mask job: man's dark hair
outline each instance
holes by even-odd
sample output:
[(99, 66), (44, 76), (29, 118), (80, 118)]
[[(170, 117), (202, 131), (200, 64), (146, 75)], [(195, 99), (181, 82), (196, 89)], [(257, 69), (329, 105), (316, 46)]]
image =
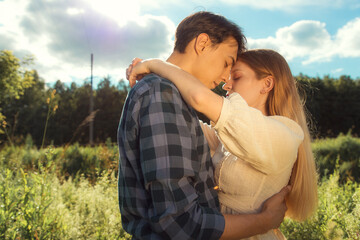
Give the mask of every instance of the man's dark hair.
[(184, 53), (187, 45), (195, 38), (200, 34), (204, 33), (208, 34), (213, 44), (216, 45), (221, 43), (231, 37), (235, 38), (238, 43), (238, 54), (239, 54), (246, 50), (246, 39), (241, 30), (238, 26), (224, 17), (210, 12), (204, 11), (200, 11), (189, 16), (182, 20), (182, 21), (178, 26), (176, 32), (175, 39), (175, 43), (174, 50)]

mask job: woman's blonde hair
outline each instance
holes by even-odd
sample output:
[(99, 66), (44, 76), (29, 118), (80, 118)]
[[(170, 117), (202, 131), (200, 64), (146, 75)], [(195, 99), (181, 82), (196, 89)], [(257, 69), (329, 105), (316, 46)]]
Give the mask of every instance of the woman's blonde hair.
[(294, 220), (302, 221), (311, 216), (316, 210), (318, 201), (317, 196), (317, 176), (315, 164), (311, 146), (311, 139), (304, 109), (304, 103), (300, 98), (297, 88), (297, 84), (285, 59), (280, 54), (275, 51), (267, 49), (256, 49), (243, 52), (238, 56), (238, 60), (248, 65), (255, 72), (258, 79), (261, 79), (270, 75), (274, 80), (274, 87), (270, 92), (266, 103), (267, 113), (270, 115), (278, 115), (287, 117), (298, 123), (304, 131), (304, 139), (299, 147), (297, 159), (293, 167), (290, 183), (292, 185), (292, 189), (286, 200), (288, 210), (286, 215)]

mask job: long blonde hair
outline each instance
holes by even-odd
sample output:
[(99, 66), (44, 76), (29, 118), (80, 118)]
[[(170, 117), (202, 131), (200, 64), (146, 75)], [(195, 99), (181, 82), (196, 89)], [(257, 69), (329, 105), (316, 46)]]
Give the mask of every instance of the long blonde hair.
[(280, 54), (272, 50), (266, 49), (257, 49), (244, 52), (238, 56), (238, 60), (248, 65), (255, 72), (258, 79), (261, 79), (270, 75), (274, 78), (274, 87), (270, 92), (266, 103), (267, 113), (270, 115), (278, 115), (287, 117), (298, 123), (304, 131), (304, 139), (298, 149), (297, 159), (293, 167), (290, 183), (292, 185), (292, 189), (286, 200), (288, 210), (286, 215), (294, 220), (302, 221), (311, 216), (316, 210), (318, 201), (317, 194), (317, 176), (315, 163), (311, 147), (311, 140), (304, 107), (304, 102), (301, 101), (297, 88), (297, 83), (294, 78), (286, 61)]

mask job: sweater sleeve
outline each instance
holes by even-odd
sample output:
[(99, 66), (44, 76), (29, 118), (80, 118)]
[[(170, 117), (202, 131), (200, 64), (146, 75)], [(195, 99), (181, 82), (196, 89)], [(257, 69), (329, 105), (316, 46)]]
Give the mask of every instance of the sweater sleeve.
[(226, 149), (233, 154), (249, 163), (258, 170), (267, 174), (278, 172), (292, 165), (296, 159), (297, 151), (299, 146), (303, 140), (304, 136), (301, 127), (295, 122), (285, 117), (278, 116), (274, 117), (264, 116), (261, 111), (248, 106), (245, 100), (237, 93), (233, 93), (229, 97), (223, 99), (223, 105), (220, 116), (216, 124), (213, 126)]

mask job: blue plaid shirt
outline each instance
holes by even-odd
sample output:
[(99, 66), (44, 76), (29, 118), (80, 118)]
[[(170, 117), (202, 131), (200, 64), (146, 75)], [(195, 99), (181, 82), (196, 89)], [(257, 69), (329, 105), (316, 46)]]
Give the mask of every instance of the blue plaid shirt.
[(123, 228), (137, 239), (218, 239), (222, 235), (225, 224), (224, 217), (219, 211), (219, 204), (217, 194), (214, 189), (213, 170), (209, 148), (200, 125), (195, 111), (184, 102), (178, 90), (173, 83), (154, 74), (151, 74), (142, 79), (129, 93), (124, 106), (118, 130), (118, 140), (120, 155), (118, 186), (119, 202)]

